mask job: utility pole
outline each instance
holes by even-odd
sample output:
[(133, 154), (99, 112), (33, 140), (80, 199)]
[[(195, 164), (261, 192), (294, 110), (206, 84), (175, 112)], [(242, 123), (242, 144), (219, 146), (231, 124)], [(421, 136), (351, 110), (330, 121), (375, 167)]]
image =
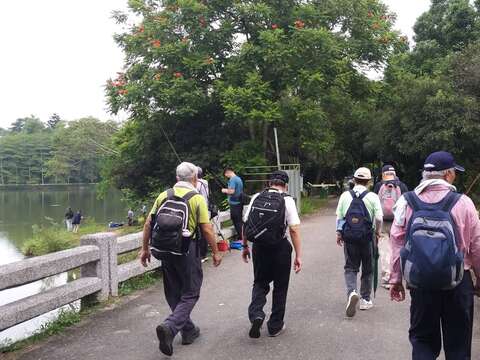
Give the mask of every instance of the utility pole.
[(276, 150), (277, 164), (278, 170), (281, 170), (281, 166), (279, 148), (278, 140), (277, 129), (278, 128), (274, 127), (274, 132), (275, 142)]

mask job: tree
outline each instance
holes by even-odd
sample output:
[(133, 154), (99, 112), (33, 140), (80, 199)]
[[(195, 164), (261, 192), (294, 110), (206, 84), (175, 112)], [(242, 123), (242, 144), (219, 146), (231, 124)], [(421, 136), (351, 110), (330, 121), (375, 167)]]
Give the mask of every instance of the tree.
[[(391, 28), (394, 17), (382, 3), (376, 0), (306, 1), (157, 1), (137, 1), (129, 2), (131, 12), (141, 21), (135, 26), (115, 38), (126, 55), (125, 72), (107, 83), (107, 94), (111, 112), (126, 110), (131, 117), (116, 139), (118, 152), (109, 175), (119, 187), (128, 188), (143, 196), (169, 182), (174, 164), (178, 161), (170, 146), (170, 140), (182, 157), (218, 169), (220, 159), (236, 163), (243, 161), (244, 154), (258, 163), (271, 163), (274, 157), (272, 131), (274, 123), (280, 130), (282, 157), (307, 163), (312, 177), (331, 176), (340, 162), (352, 166), (362, 152), (361, 140), (357, 140), (358, 151), (352, 153), (343, 146), (363, 132), (364, 122), (372, 120), (369, 114), (373, 105), (368, 99), (375, 94), (375, 88), (359, 68), (380, 68), (391, 53), (407, 46)], [(116, 13), (116, 21), (125, 24), (128, 18), (126, 14)], [(325, 170), (320, 175), (319, 166)]]
[(56, 113), (53, 113), (50, 117), (48, 121), (47, 122), (47, 127), (50, 129), (55, 129), (58, 124), (62, 121), (60, 116)]
[[(478, 169), (480, 165), (476, 152), (480, 131), (480, 106), (479, 95), (480, 83), (478, 63), (480, 56), (479, 10), (467, 1), (459, 0), (437, 0), (432, 2), (430, 10), (421, 16), (415, 26), (417, 44), (413, 51), (401, 54), (392, 58), (386, 71), (378, 114), (379, 122), (377, 128), (372, 130), (371, 142), (380, 150), (380, 159), (396, 159), (408, 175), (411, 185), (418, 181), (418, 170), (422, 165), (422, 161), (428, 153), (441, 149), (448, 149), (456, 155), (458, 161), (466, 164), (469, 169)], [(461, 179), (467, 185), (475, 175), (471, 172)]]

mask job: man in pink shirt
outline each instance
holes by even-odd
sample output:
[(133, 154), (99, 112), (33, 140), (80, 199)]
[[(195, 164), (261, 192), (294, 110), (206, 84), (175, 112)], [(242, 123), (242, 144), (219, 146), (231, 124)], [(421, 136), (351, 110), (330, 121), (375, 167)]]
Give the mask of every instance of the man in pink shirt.
[[(477, 279), (480, 279), (480, 223), (476, 209), (471, 199), (465, 195), (449, 194), (456, 191), (453, 185), (457, 171), (464, 172), (463, 168), (455, 164), (453, 156), (449, 152), (440, 151), (431, 154), (425, 161), (422, 182), (413, 192), (400, 198), (395, 207), (395, 216), (390, 237), (392, 248), (391, 275), (390, 279), (392, 300), (401, 301), (405, 300), (405, 290), (401, 278), (406, 277), (411, 296), (411, 312), (409, 336), (413, 348), (412, 360), (434, 360), (439, 356), (443, 337), (444, 350), (447, 360), (471, 359), (471, 347), (473, 316), (473, 294), (479, 295), (480, 282), (473, 286), (471, 271), (475, 273)], [(444, 241), (435, 228), (421, 230), (417, 233), (408, 230), (416, 226), (423, 226), (422, 221), (427, 221), (429, 210), (441, 208), (450, 212), (451, 220), (447, 225), (453, 224), (452, 237), (458, 247), (454, 249), (460, 257), (465, 257), (455, 265), (464, 268), (463, 278), (461, 271), (453, 272), (453, 279), (449, 286), (438, 289), (432, 283), (441, 276), (430, 278), (428, 284), (423, 284), (417, 279), (425, 278), (425, 273), (414, 273), (412, 262), (407, 257), (416, 251), (418, 260), (419, 248), (428, 249), (425, 242), (433, 240), (432, 246), (437, 246), (435, 242)], [(431, 258), (424, 260), (433, 264), (438, 253), (432, 252)], [(424, 218), (419, 216), (419, 210), (428, 209)], [(415, 216), (412, 207), (417, 208)], [(426, 270), (432, 270), (433, 266)]]

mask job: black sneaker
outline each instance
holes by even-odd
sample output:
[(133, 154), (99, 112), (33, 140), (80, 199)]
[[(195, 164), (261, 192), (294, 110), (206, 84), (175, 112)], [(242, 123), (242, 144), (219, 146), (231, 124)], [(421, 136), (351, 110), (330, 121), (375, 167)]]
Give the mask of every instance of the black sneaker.
[(285, 332), (286, 328), (286, 326), (284, 323), (282, 327), (280, 330), (274, 332), (270, 332), (270, 330), (268, 336), (271, 337), (276, 337), (280, 335), (284, 332)]
[(264, 319), (259, 317), (253, 320), (251, 328), (249, 332), (249, 337), (252, 338), (259, 338), (260, 336), (260, 330), (263, 324)]
[(182, 345), (189, 345), (193, 343), (200, 335), (200, 328), (196, 326), (195, 327), (195, 328), (189, 332), (187, 333), (182, 333)]
[(158, 326), (157, 325), (156, 331), (157, 337), (159, 341), (159, 350), (164, 354), (170, 356), (173, 354), (173, 347), (172, 345), (174, 337), (170, 329), (166, 325), (162, 324)]

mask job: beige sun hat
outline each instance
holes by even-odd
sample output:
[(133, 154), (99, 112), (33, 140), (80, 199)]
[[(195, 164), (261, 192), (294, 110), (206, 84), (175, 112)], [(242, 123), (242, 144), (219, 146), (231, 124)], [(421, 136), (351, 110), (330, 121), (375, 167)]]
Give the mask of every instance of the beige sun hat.
[(369, 169), (365, 167), (361, 167), (357, 169), (354, 174), (354, 178), (356, 178), (364, 180), (369, 180), (372, 178), (371, 173)]

